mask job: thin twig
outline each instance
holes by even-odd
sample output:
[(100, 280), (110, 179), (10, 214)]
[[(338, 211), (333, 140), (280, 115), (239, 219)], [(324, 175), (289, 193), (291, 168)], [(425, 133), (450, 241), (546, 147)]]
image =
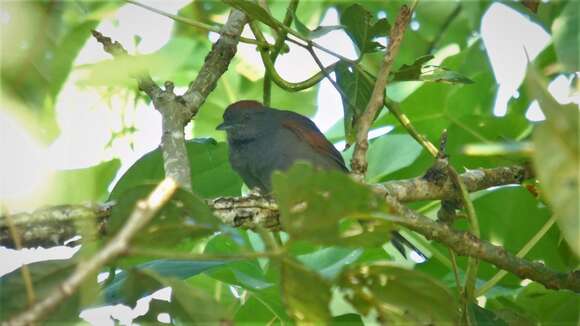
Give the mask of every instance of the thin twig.
[[(275, 64), (277, 58), (284, 44), (287, 37), (287, 32), (282, 31), (278, 33), (277, 38), (274, 45), (270, 50), (270, 58), (273, 64)], [(263, 86), (263, 104), (266, 106), (270, 106), (271, 100), (271, 84), (272, 80), (270, 70), (266, 69), (264, 77)], [(298, 0), (291, 0), (286, 11), (284, 19), (282, 23), (286, 26), (291, 26), (293, 18), (299, 2)]]
[(359, 119), (356, 128), (357, 132), (356, 137), (356, 143), (351, 162), (352, 173), (358, 180), (363, 180), (367, 169), (366, 153), (368, 149), (368, 132), (373, 122), (379, 111), (383, 106), (385, 90), (392, 65), (396, 57), (407, 26), (411, 18), (412, 12), (407, 5), (403, 5), (400, 10), (396, 21), (392, 28), (389, 38), (389, 44), (382, 63), (368, 104), (364, 112)]
[[(172, 14), (136, 1), (132, 0), (125, 0), (126, 2), (140, 7), (158, 14), (172, 19), (178, 22), (186, 24), (209, 32), (214, 32), (218, 34), (223, 35), (222, 29), (223, 25), (221, 24), (215, 23), (212, 25), (193, 20), (180, 16)], [(257, 40), (244, 37), (240, 37), (240, 42), (251, 44), (258, 44)]]
[(167, 178), (159, 184), (147, 198), (148, 199), (138, 201), (135, 208), (129, 217), (125, 225), (114, 238), (91, 258), (78, 267), (59, 287), (48, 294), (43, 300), (36, 303), (28, 309), (8, 321), (7, 325), (27, 325), (32, 324), (43, 319), (53, 310), (67, 298), (73, 295), (79, 288), (87, 277), (97, 272), (106, 264), (122, 254), (127, 250), (132, 239), (156, 214), (170, 199), (177, 189), (177, 184), (173, 179)]
[[(31, 276), (30, 271), (27, 265), (23, 264), (20, 269), (22, 279), (25, 286), (26, 293), (29, 306), (32, 306), (36, 301), (36, 297)], [(6, 209), (2, 208), (1, 211), (6, 217), (6, 221), (11, 236), (14, 242), (16, 250), (22, 250), (22, 243), (19, 231), (16, 226), (12, 218), (8, 213)]]

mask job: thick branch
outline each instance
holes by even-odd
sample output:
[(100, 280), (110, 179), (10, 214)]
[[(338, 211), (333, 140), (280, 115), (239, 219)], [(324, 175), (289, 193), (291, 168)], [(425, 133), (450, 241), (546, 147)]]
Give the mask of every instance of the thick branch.
[(225, 25), (222, 27), (221, 36), (218, 40), (212, 47), (210, 53), (206, 56), (205, 61), (196, 78), (190, 85), (188, 89), (182, 97), (186, 104), (186, 109), (185, 113), (187, 122), (196, 115), (199, 109), (210, 93), (216, 86), (218, 80), (227, 70), (230, 62), (236, 53), (238, 44), (243, 28), (247, 21), (246, 15), (240, 11), (236, 10), (232, 10)]
[(126, 251), (131, 240), (137, 232), (145, 226), (155, 215), (158, 211), (171, 197), (177, 189), (177, 184), (171, 179), (166, 179), (159, 184), (146, 200), (139, 201), (123, 228), (106, 246), (87, 261), (82, 263), (82, 268), (77, 269), (57, 288), (45, 296), (43, 300), (38, 302), (22, 313), (14, 317), (6, 323), (9, 325), (28, 325), (33, 324), (40, 320), (53, 310), (67, 298), (74, 294), (84, 281), (88, 277), (99, 271), (108, 262), (122, 254)]
[[(21, 237), (24, 247), (50, 246), (61, 245), (67, 240), (77, 235), (78, 223), (95, 223), (95, 229), (102, 234), (106, 229), (106, 221), (111, 212), (111, 204), (89, 206), (77, 205), (56, 206), (40, 209), (32, 213), (20, 213), (12, 216), (16, 228), (22, 232)], [(208, 201), (208, 205), (213, 208), (216, 215), (225, 223), (236, 227), (253, 228), (259, 225), (268, 228), (279, 228), (277, 204), (271, 199), (254, 196), (237, 198), (219, 198)], [(447, 180), (440, 184), (422, 177), (412, 179), (389, 181), (382, 184), (373, 185), (376, 192), (384, 197), (387, 193), (403, 202), (408, 202), (426, 200), (454, 199), (457, 194), (451, 181)], [(488, 169), (471, 170), (462, 174), (461, 179), (470, 193), (487, 188), (510, 184), (518, 184), (525, 179), (531, 177), (531, 172), (526, 167), (518, 166), (511, 166)], [(0, 245), (14, 249), (14, 244), (4, 217), (0, 217)]]
[(542, 284), (547, 288), (554, 289), (569, 289), (580, 293), (580, 271), (574, 271), (567, 273), (556, 272), (539, 262), (533, 262), (520, 258), (508, 252), (504, 248), (479, 239), (470, 233), (462, 231), (456, 231), (446, 224), (435, 222), (403, 205), (393, 197), (386, 195), (386, 199), (395, 213), (401, 217), (396, 222), (428, 238), (444, 244), (460, 255), (479, 258), (514, 274), (523, 279), (530, 279)]

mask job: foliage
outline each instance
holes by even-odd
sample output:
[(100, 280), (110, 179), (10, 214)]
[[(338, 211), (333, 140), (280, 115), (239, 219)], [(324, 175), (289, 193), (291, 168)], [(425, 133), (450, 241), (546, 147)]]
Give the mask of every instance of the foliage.
[[(97, 284), (94, 277), (47, 318), (49, 322), (77, 322), (83, 309), (97, 305), (121, 303), (133, 307), (138, 299), (164, 287), (172, 287), (171, 302), (153, 300), (149, 312), (136, 320), (141, 323), (157, 323), (159, 313), (170, 313), (172, 324), (215, 322), (274, 324), (445, 324), (458, 322), (463, 314), (478, 325), (575, 324), (578, 319), (579, 295), (566, 291), (553, 291), (508, 275), (483, 294), (486, 304), (466, 303), (454, 276), (463, 282), (467, 265), (465, 257), (451, 257), (446, 247), (413, 234), (411, 239), (429, 258), (419, 264), (400, 256), (388, 241), (396, 225), (385, 202), (369, 188), (338, 172), (320, 172), (303, 163), (273, 177), (274, 193), (280, 207), (282, 225), (281, 242), (271, 241), (263, 233), (222, 226), (205, 203), (205, 199), (242, 194), (242, 182), (229, 165), (224, 135), (214, 130), (226, 105), (243, 98), (262, 99), (264, 78), (239, 55), (200, 109), (191, 128), (193, 139), (187, 142), (193, 193), (180, 190), (131, 244), (139, 254), (125, 256), (111, 263), (109, 280)], [(578, 1), (542, 1), (536, 15), (518, 3), (509, 4), (552, 32), (553, 42), (533, 62), (505, 117), (492, 114), (497, 87), (485, 48), (478, 33), (482, 14), (491, 6), (490, 0), (459, 2), (424, 1), (418, 4), (412, 23), (421, 27), (407, 30), (385, 92), (419, 132), (435, 145), (444, 129), (448, 130), (447, 154), (456, 170), (532, 162), (538, 177), (527, 185), (487, 189), (471, 196), (480, 221), (481, 237), (516, 254), (555, 213), (558, 222), (536, 242), (527, 257), (564, 272), (579, 267), (578, 172), (579, 157), (577, 104), (562, 105), (548, 90), (547, 83), (559, 76), (569, 77), (578, 86)], [(118, 9), (120, 2), (14, 2), (1, 5), (31, 20), (32, 29), (21, 28), (15, 38), (2, 33), (2, 98), (20, 102), (32, 118), (29, 126), (49, 144), (58, 134), (55, 105), (63, 86), (74, 71), (86, 71), (79, 85), (115, 93), (130, 89), (139, 94), (130, 73), (148, 69), (156, 83), (171, 79), (177, 87), (185, 86), (196, 76), (211, 45), (205, 31), (177, 24), (169, 42), (155, 53), (75, 67), (75, 60), (93, 28)], [(292, 16), (295, 22), (288, 28), (282, 23), (288, 3), (268, 0), (269, 10), (250, 0), (228, 0), (223, 2), (194, 1), (180, 10), (178, 15), (211, 24), (233, 7), (246, 12), (272, 38), (287, 29), (310, 42), (339, 31), (349, 37), (357, 51), (356, 60), (337, 59), (332, 72), (343, 107), (343, 117), (326, 134), (334, 142), (354, 143), (357, 121), (366, 108), (384, 52), (388, 32), (403, 1), (302, 1)], [(103, 240), (84, 244), (86, 249), (69, 260), (28, 264), (36, 297), (42, 298), (95, 251), (120, 231), (135, 205), (164, 177), (162, 151), (156, 149), (142, 156), (109, 187), (121, 164), (115, 159), (84, 169), (58, 172), (46, 204), (67, 204), (109, 200), (117, 202)], [(434, 162), (393, 114), (383, 107), (372, 128), (388, 127), (393, 130), (369, 142), (367, 183), (421, 176)], [(0, 316), (4, 319), (26, 308), (27, 297), (20, 269), (0, 277)], [(272, 85), (272, 106), (312, 116), (316, 113), (318, 86), (294, 94)], [(466, 154), (465, 145), (478, 144), (520, 146), (522, 141), (533, 143), (533, 154), (508, 152), (493, 156)], [(477, 289), (498, 273), (497, 268), (482, 261), (477, 277)], [(536, 99), (547, 119), (539, 124), (528, 120), (524, 113)], [(427, 216), (434, 217), (441, 206), (439, 201), (409, 204)], [(321, 27), (320, 20), (330, 7), (338, 11), (339, 23)], [(466, 230), (466, 222), (460, 219), (453, 227)], [(144, 101), (141, 95), (134, 95), (133, 103)]]

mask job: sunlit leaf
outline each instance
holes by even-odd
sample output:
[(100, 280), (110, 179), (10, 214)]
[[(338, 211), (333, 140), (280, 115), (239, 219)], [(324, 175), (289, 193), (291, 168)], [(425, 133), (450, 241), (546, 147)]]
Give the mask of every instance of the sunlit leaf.
[(579, 131), (578, 122), (580, 118), (577, 105), (561, 105), (548, 93), (546, 85), (542, 82), (541, 78), (535, 70), (529, 69), (526, 83), (530, 94), (537, 98), (546, 117), (546, 121), (539, 125), (535, 129), (533, 137), (535, 148), (534, 165), (546, 197), (558, 218), (558, 224), (565, 238), (578, 256), (580, 256), (580, 221), (578, 217), (580, 213), (579, 206), (579, 170), (580, 162)]
[(250, 17), (259, 21), (275, 29), (276, 30), (280, 30), (281, 23), (274, 18), (264, 9), (257, 3), (246, 0), (224, 0), (224, 2), (239, 10), (244, 12)]
[(578, 1), (569, 1), (559, 17), (555, 19), (552, 25), (553, 40), (558, 57), (567, 72), (577, 72), (579, 69), (579, 54), (578, 47), (579, 37), (578, 21), (580, 8)]
[(409, 165), (418, 157), (421, 152), (422, 148), (410, 135), (388, 134), (378, 138), (371, 143), (367, 154), (368, 160), (368, 166), (366, 178), (369, 183), (375, 183), (385, 176)]

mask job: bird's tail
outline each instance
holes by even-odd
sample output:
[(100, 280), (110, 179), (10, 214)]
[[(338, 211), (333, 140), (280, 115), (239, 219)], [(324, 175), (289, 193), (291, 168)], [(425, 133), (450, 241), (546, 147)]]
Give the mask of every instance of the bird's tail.
[(406, 250), (405, 246), (406, 247), (415, 252), (425, 260), (428, 258), (416, 247), (408, 240), (404, 237), (398, 232), (397, 231), (393, 231), (391, 241), (395, 248), (407, 259)]

